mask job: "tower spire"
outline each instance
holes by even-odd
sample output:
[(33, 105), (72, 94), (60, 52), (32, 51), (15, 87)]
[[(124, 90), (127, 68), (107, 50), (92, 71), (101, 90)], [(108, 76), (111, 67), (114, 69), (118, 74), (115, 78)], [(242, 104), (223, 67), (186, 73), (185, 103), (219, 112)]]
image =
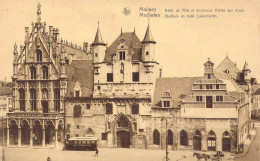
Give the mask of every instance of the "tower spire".
[(145, 36), (142, 42), (143, 43), (154, 43), (155, 44), (156, 43), (153, 38), (152, 35), (151, 31), (150, 30), (150, 26), (148, 21), (148, 24)]
[(41, 20), (41, 7), (40, 3), (38, 3), (37, 8), (37, 22), (39, 23)]
[(105, 45), (105, 44), (102, 38), (99, 27), (99, 20), (98, 22), (98, 26), (95, 38), (93, 44), (92, 42), (92, 46), (95, 45)]

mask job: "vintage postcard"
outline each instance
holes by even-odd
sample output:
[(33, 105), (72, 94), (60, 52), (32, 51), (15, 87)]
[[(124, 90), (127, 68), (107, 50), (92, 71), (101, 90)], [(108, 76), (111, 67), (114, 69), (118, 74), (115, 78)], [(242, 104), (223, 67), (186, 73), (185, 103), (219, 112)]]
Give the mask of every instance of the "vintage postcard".
[(0, 161), (82, 161), (86, 160), (109, 161), (183, 161), (211, 160), (260, 161), (260, 155), (260, 83), (260, 0), (221, 0), (217, 1), (207, 0), (166, 0), (162, 1), (150, 0), (100, 0), (96, 1), (86, 0), (23, 0), (0, 0), (0, 123)]

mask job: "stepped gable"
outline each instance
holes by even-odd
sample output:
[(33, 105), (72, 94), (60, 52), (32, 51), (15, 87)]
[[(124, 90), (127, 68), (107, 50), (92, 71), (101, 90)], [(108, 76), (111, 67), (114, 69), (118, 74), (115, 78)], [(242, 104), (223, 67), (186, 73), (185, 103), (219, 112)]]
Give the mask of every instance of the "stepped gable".
[(104, 62), (111, 62), (112, 60), (112, 55), (117, 53), (117, 48), (120, 44), (120, 42), (123, 38), (124, 39), (126, 44), (129, 49), (132, 48), (134, 53), (132, 57), (132, 60), (141, 61), (142, 59), (142, 44), (140, 40), (134, 32), (128, 32), (124, 33), (121, 33), (117, 39), (107, 48), (105, 56)]
[(241, 80), (241, 77), (242, 71), (238, 69), (239, 68), (235, 65), (237, 64), (233, 62), (227, 57), (226, 57), (215, 70), (218, 72), (222, 73), (226, 73), (226, 74), (231, 76), (233, 78), (239, 80)]
[(202, 77), (166, 77), (164, 78), (157, 78), (156, 80), (154, 94), (153, 100), (152, 107), (160, 107), (161, 105), (161, 98), (164, 92), (169, 91), (172, 97), (173, 103), (173, 107), (178, 107), (180, 103), (185, 96), (193, 94), (192, 93), (192, 84), (197, 80), (201, 78)]
[(68, 80), (68, 86), (66, 94), (66, 97), (73, 97), (74, 89), (75, 86), (78, 81), (79, 81), (82, 92), (82, 97), (91, 97), (93, 94), (93, 84), (94, 80), (93, 73), (92, 60), (73, 60), (71, 64), (65, 66), (65, 69)]

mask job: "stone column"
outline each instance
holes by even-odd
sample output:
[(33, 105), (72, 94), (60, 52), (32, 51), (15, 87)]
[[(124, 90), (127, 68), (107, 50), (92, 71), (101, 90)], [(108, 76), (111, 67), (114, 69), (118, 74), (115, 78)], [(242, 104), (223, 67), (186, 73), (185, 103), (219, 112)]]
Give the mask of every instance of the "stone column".
[(58, 145), (58, 129), (55, 129), (55, 146), (57, 149)]
[(25, 110), (27, 111), (31, 111), (30, 106), (30, 97), (29, 86), (29, 82), (26, 82), (25, 85), (26, 89), (25, 90), (26, 98), (25, 96), (26, 100), (25, 105)]
[(7, 146), (9, 146), (9, 126), (7, 129)]
[(222, 135), (217, 135), (216, 138), (216, 151), (222, 151)]
[(202, 134), (201, 141), (201, 147), (202, 145), (201, 150), (203, 151), (207, 151), (208, 150), (207, 147), (207, 135), (206, 134)]
[(18, 127), (18, 147), (21, 147), (21, 127)]
[(33, 129), (34, 128), (30, 127), (30, 147), (34, 146), (33, 145)]
[(45, 145), (45, 127), (43, 127), (42, 130), (42, 146), (44, 149)]

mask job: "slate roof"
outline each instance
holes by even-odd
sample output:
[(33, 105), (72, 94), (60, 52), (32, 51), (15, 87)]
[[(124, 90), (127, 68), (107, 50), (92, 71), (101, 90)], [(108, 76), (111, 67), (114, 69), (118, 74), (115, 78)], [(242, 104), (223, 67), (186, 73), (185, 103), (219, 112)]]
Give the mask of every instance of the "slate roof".
[(231, 61), (228, 57), (226, 57), (215, 70), (222, 73), (226, 73), (227, 68), (229, 71), (229, 73), (228, 74), (234, 78), (235, 79), (236, 79), (240, 80), (241, 78), (241, 72), (242, 74), (241, 70), (239, 70), (235, 63)]
[(65, 68), (66, 74), (69, 81), (68, 84), (68, 86), (66, 94), (67, 97), (73, 97), (74, 89), (75, 86), (78, 81), (79, 81), (82, 92), (82, 97), (91, 97), (93, 94), (93, 84), (94, 80), (93, 73), (92, 60), (73, 60), (71, 64), (70, 65), (66, 65)]
[(104, 62), (111, 62), (112, 60), (112, 55), (116, 53), (118, 45), (120, 45), (120, 40), (122, 39), (126, 40), (125, 41), (126, 46), (130, 49), (131, 48), (133, 49), (133, 53), (132, 60), (142, 61), (142, 44), (140, 40), (134, 32), (127, 32), (125, 33), (121, 33), (117, 39), (107, 48), (105, 56)]
[(152, 35), (151, 31), (150, 30), (149, 23), (148, 25), (145, 36), (142, 42), (143, 43), (156, 43), (153, 38)]
[(93, 45), (105, 45), (105, 44), (102, 38), (99, 27), (98, 27), (94, 41), (92, 44)]
[(2, 87), (4, 86), (0, 87), (0, 96), (11, 95), (12, 95), (12, 88), (10, 87)]
[(260, 95), (260, 88), (259, 88), (252, 94), (255, 95)]
[(192, 89), (192, 84), (197, 80), (201, 78), (202, 77), (167, 77), (163, 78), (157, 78), (156, 80), (154, 94), (153, 100), (152, 107), (159, 107), (161, 103), (160, 104), (161, 97), (165, 91), (169, 91), (172, 97), (173, 103), (173, 107), (178, 107), (178, 106), (180, 102), (185, 96), (190, 95), (191, 95)]

